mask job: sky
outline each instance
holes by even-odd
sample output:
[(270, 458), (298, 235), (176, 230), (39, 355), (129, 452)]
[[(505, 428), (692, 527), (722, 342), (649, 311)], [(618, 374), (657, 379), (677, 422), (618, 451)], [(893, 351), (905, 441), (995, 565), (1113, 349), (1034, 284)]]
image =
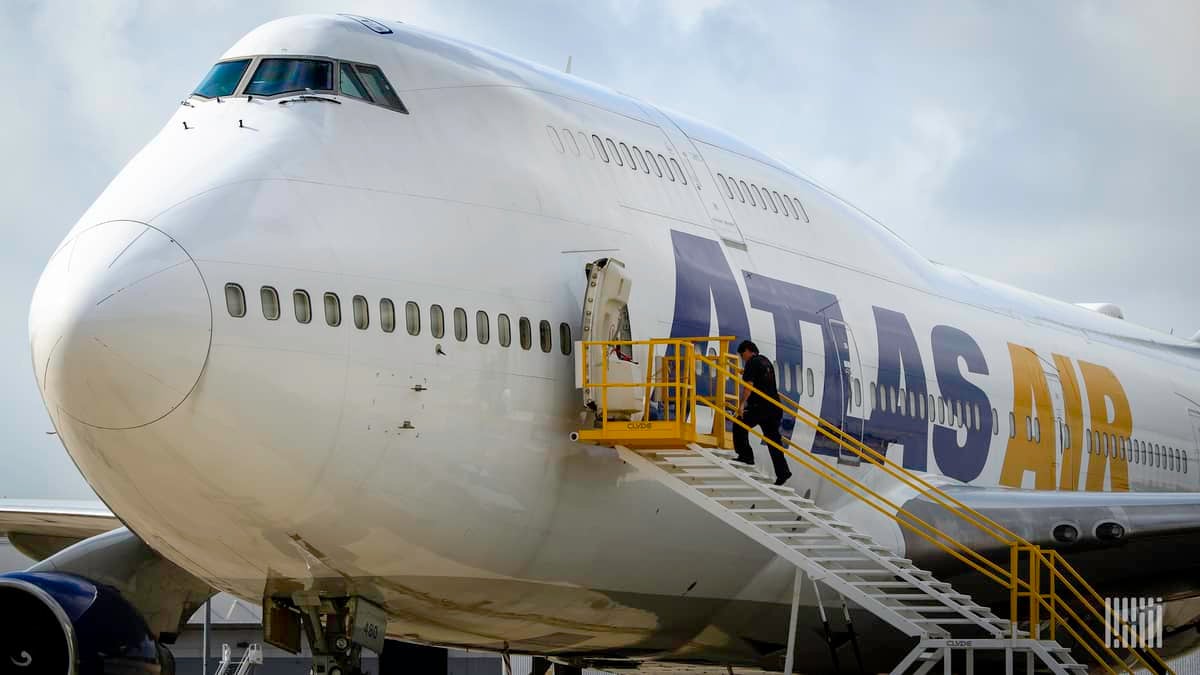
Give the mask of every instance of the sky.
[(271, 18), (309, 12), (352, 12), (406, 21), (561, 69), (570, 55), (574, 74), (722, 127), (818, 181), (886, 224), (931, 259), (1072, 302), (1116, 302), (1131, 321), (1189, 336), (1200, 328), (1200, 235), (1194, 202), (1200, 190), (1200, 41), (1194, 40), (1200, 2), (831, 2), (691, 0), (477, 0), (271, 0), (180, 3), (168, 0), (0, 1), (0, 74), (7, 92), (0, 100), (0, 223), (6, 244), (0, 248), (0, 345), (0, 498), (90, 498), (92, 494), (57, 440), (34, 383), (28, 340), (28, 304), (43, 265), (66, 232), (133, 154), (153, 136), (218, 57), (243, 34)]

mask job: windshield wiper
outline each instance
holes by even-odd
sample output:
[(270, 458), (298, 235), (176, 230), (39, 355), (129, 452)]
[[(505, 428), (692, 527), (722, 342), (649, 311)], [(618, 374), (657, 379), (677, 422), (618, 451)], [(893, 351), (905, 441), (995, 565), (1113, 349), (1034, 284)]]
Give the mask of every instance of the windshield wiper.
[(321, 101), (340, 105), (341, 101), (330, 98), (308, 94), (302, 94), (294, 97), (280, 100), (277, 102), (281, 105), (294, 102), (311, 101)]

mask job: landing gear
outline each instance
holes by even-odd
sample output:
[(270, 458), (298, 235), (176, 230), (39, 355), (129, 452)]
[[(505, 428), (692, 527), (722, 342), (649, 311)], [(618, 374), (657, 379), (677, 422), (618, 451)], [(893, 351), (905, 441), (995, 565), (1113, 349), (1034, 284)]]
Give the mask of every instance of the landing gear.
[(360, 597), (323, 597), (316, 593), (302, 591), (294, 593), (291, 598), (270, 598), (265, 603), (264, 629), (266, 642), (295, 653), (300, 652), (300, 636), (303, 631), (312, 652), (311, 675), (364, 675), (362, 664), (362, 652), (364, 648), (379, 654), (383, 652), (387, 616), (382, 608)]

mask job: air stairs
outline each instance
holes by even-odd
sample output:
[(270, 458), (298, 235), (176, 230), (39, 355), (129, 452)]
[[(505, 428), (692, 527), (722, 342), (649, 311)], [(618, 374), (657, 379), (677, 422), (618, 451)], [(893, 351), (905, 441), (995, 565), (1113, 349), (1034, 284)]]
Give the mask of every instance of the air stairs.
[[(1007, 675), (1018, 671), (1076, 675), (1090, 670), (1056, 639), (1056, 628), (1071, 638), (1104, 673), (1134, 673), (1136, 668), (1171, 673), (1157, 655), (1102, 641), (1084, 618), (1097, 613), (1099, 597), (1055, 551), (1043, 551), (968, 508), (790, 400), (784, 403), (785, 412), (869, 462), (941, 504), (969, 523), (996, 535), (1012, 547), (1009, 569), (985, 558), (917, 518), (835, 466), (788, 441), (780, 449), (792, 459), (998, 583), (1011, 598), (1011, 614), (1007, 619), (874, 540), (870, 535), (788, 487), (776, 485), (753, 467), (734, 461), (727, 426), (742, 423), (730, 412), (738, 387), (750, 388), (727, 353), (730, 338), (584, 342), (580, 350), (581, 382), (588, 408), (594, 412), (594, 426), (572, 435), (578, 441), (616, 447), (622, 459), (794, 566), (797, 570), (784, 670), (793, 673), (800, 582), (805, 575), (915, 640), (915, 646), (892, 671), (894, 675), (925, 674), (940, 663), (948, 675), (957, 652), (972, 674), (976, 652), (1002, 652)], [(630, 381), (629, 358), (621, 357), (617, 377), (610, 380), (609, 361), (619, 351), (647, 362), (644, 378)], [(724, 357), (703, 355), (703, 344), (719, 340)], [(764, 442), (771, 443), (753, 429), (747, 429)]]
[[(892, 672), (899, 674), (915, 664), (926, 670), (940, 661), (948, 644), (976, 644), (967, 637), (986, 639), (997, 648), (1052, 657), (1041, 661), (1056, 675), (1082, 674), (1088, 670), (1054, 642), (1031, 640), (1023, 631), (1015, 641), (1008, 638), (1009, 622), (909, 561), (874, 542), (871, 537), (785, 486), (778, 486), (755, 469), (732, 460), (732, 454), (692, 444), (685, 449), (637, 452), (625, 447), (617, 447), (625, 461), (651, 475), (677, 493), (787, 561), (814, 582), (820, 583), (875, 615), (903, 633), (919, 640), (915, 658)], [(789, 643), (789, 658), (795, 645)]]

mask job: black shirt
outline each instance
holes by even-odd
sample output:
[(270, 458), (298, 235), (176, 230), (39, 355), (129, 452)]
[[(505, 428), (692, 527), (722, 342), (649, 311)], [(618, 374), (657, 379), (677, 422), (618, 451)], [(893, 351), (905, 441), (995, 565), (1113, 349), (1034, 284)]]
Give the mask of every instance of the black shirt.
[[(752, 386), (767, 397), (777, 401), (778, 395), (775, 370), (771, 361), (766, 357), (760, 354), (755, 354), (745, 365), (742, 378)], [(751, 393), (746, 405), (747, 409), (766, 409), (773, 410), (777, 409), (766, 401), (758, 393)]]

